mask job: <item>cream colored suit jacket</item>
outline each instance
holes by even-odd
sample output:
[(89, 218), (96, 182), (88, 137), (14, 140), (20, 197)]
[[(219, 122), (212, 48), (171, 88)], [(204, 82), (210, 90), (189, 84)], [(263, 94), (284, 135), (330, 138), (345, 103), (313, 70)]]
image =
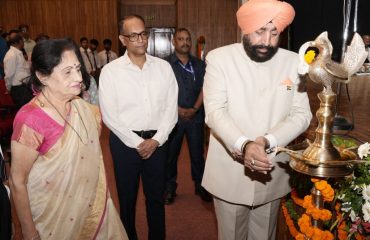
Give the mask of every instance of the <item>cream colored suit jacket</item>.
[(266, 203), (281, 197), (291, 191), (288, 183), (290, 168), (288, 164), (289, 156), (283, 153), (273, 157), (274, 169), (267, 175), (250, 171), (232, 158), (231, 152), (235, 151), (234, 144), (241, 136), (245, 136), (252, 140), (259, 136), (269, 133), (275, 137), (279, 146), (285, 146), (306, 130), (312, 117), (307, 94), (297, 91), (299, 80), (297, 73), (298, 59), (297, 54), (280, 48), (273, 58), (267, 62), (259, 63), (252, 61), (246, 54), (241, 43), (237, 43), (216, 49), (209, 53), (206, 60), (207, 64), (204, 87), (204, 103), (206, 114), (206, 123), (211, 129), (210, 142), (202, 185), (212, 194), (228, 202), (252, 206)]

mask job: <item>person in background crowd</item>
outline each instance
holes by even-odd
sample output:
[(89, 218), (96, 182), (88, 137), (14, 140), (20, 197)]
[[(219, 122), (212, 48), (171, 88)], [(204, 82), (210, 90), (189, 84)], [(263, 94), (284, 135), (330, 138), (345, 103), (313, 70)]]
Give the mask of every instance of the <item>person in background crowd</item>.
[(1, 37), (5, 39), (7, 43), (9, 39), (9, 33), (7, 32), (5, 32), (1, 34)]
[(36, 41), (37, 44), (39, 41), (46, 40), (50, 39), (50, 38), (47, 34), (43, 33), (41, 33), (37, 36)]
[(83, 76), (88, 76), (85, 71), (80, 53), (77, 46), (70, 39), (54, 39), (41, 41), (35, 46), (32, 56), (32, 69), (31, 82), (37, 94), (31, 101), (20, 109), (15, 118), (11, 146), (12, 162), (9, 181), (11, 192), (15, 207), (22, 229), (23, 239), (61, 239), (128, 239), (112, 200), (107, 185), (103, 159), (99, 139), (101, 127), (101, 116), (98, 108), (77, 97), (81, 92)]
[(3, 79), (5, 75), (4, 70), (4, 58), (8, 49), (7, 41), (1, 36), (0, 37), (0, 79)]
[(26, 61), (21, 50), (23, 47), (23, 40), (22, 36), (18, 33), (11, 33), (9, 42), (10, 48), (6, 54), (4, 58), (4, 62), (5, 82), (7, 90), (9, 91), (14, 102), (18, 108), (19, 108), (31, 100), (33, 96), (31, 89), (27, 85), (30, 74), (30, 69), (29, 65)]
[(85, 66), (88, 73), (93, 76), (95, 75), (96, 70), (94, 66), (93, 60), (93, 56), (90, 49), (89, 48), (89, 43), (87, 38), (85, 37), (81, 37), (80, 40), (80, 50), (83, 60), (83, 62)]
[(107, 127), (111, 130), (110, 137), (110, 145), (113, 161), (120, 207), (121, 219), (126, 229), (130, 240), (137, 239), (135, 223), (136, 202), (140, 178), (141, 178), (146, 201), (146, 211), (148, 227), (148, 240), (165, 240), (165, 211), (164, 204), (165, 174), (166, 162), (168, 158), (168, 147), (167, 138), (177, 121), (177, 108), (178, 88), (174, 74), (169, 63), (164, 60), (146, 54), (149, 34), (145, 28), (145, 23), (142, 17), (137, 15), (125, 16), (119, 23), (120, 41), (127, 49), (126, 54), (104, 66), (100, 75), (99, 98), (103, 119)]
[(104, 46), (104, 50), (98, 53), (99, 61), (102, 67), (108, 63), (116, 59), (117, 59), (117, 54), (113, 51), (111, 49), (112, 41), (109, 39), (104, 39), (103, 44)]
[(214, 197), (214, 203), (218, 226), (218, 239), (223, 240), (227, 239), (274, 240), (276, 233), (276, 224), (281, 198), (291, 191), (289, 183), (289, 155), (282, 153), (269, 153), (272, 147), (285, 146), (306, 130), (312, 117), (307, 93), (298, 91), (299, 78), (297, 71), (299, 60), (297, 54), (278, 47), (280, 34), (293, 20), (295, 12), (292, 6), (285, 2), (274, 0), (249, 0), (240, 7), (236, 14), (238, 24), (243, 34), (242, 42), (219, 48), (209, 52), (206, 58), (207, 63), (204, 87), (204, 103), (207, 123), (211, 130), (210, 142), (202, 184)]
[(82, 93), (81, 94), (83, 99), (92, 104), (99, 106), (99, 105), (98, 86), (94, 78), (90, 75), (86, 77), (86, 80), (88, 81), (84, 81), (86, 86), (86, 89), (82, 89)]
[(97, 39), (92, 39), (90, 40), (89, 49), (90, 49), (93, 61), (92, 60), (94, 67), (95, 71), (94, 75), (92, 75), (95, 79), (99, 79), (101, 65), (99, 59), (97, 49), (99, 45), (99, 43)]
[(19, 28), (20, 33), (23, 38), (24, 44), (24, 49), (28, 57), (27, 60), (30, 60), (31, 58), (32, 53), (33, 49), (36, 44), (35, 41), (30, 38), (29, 30), (29, 26), (26, 24), (20, 24), (18, 30)]
[(191, 172), (195, 187), (195, 193), (199, 195), (203, 201), (211, 202), (212, 198), (208, 193), (201, 185), (205, 163), (203, 155), (204, 151), (204, 119), (203, 96), (202, 90), (205, 71), (205, 63), (190, 54), (191, 46), (191, 36), (189, 31), (184, 28), (180, 28), (175, 31), (172, 43), (176, 51), (167, 58), (175, 74), (179, 89), (178, 106), (178, 121), (169, 138), (169, 156), (167, 170), (166, 192), (165, 203), (170, 204), (174, 202), (176, 196), (177, 182), (176, 184), (177, 174), (177, 163), (184, 136), (186, 134), (191, 163)]

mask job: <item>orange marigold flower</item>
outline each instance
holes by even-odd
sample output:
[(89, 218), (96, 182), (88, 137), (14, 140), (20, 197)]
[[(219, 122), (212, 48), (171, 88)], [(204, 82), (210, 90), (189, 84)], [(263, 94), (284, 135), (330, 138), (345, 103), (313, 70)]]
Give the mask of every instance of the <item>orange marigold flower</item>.
[(294, 223), (290, 216), (288, 211), (285, 205), (285, 201), (283, 201), (282, 204), (282, 208), (283, 214), (286, 220), (286, 224), (287, 223), (290, 234), (294, 237), (298, 234), (299, 234), (299, 233), (295, 227)]
[(334, 235), (332, 233), (328, 231), (324, 231), (323, 234), (323, 238), (321, 239), (326, 240), (333, 240), (334, 239)]
[(294, 189), (291, 193), (291, 197), (295, 204), (297, 204), (297, 205), (302, 207), (303, 203), (303, 199), (299, 198), (296, 191)]
[(335, 209), (338, 213), (341, 207), (341, 204), (340, 203), (336, 203), (335, 208)]
[(320, 179), (315, 178), (311, 178), (311, 182), (315, 183), (316, 182), (320, 181)]
[(300, 233), (296, 235), (295, 239), (298, 240), (305, 240), (306, 239), (304, 235)]

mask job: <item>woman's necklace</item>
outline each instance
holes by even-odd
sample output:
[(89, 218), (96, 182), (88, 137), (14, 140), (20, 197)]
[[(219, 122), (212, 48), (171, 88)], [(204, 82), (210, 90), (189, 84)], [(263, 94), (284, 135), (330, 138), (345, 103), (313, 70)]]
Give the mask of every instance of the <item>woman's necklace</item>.
[[(71, 103), (77, 111), (79, 118), (83, 125), (87, 138), (86, 142), (84, 142), (81, 136), (77, 131), (69, 122), (66, 118), (63, 117), (63, 116), (55, 106), (55, 105), (51, 103), (51, 102), (45, 95), (41, 90), (41, 93), (43, 96), (51, 106), (55, 109), (58, 114), (77, 135), (82, 143), (85, 145), (87, 145), (88, 141), (89, 138), (87, 129), (85, 124), (80, 114), (79, 110), (72, 101)], [(43, 107), (46, 105), (37, 97), (38, 102), (39, 102), (41, 107)]]

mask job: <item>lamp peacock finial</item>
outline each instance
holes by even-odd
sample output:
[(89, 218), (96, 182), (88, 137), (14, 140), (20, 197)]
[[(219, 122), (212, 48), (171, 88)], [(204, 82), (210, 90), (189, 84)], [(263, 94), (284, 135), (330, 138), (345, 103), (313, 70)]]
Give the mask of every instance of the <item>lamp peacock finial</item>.
[[(348, 46), (341, 63), (334, 62), (331, 58), (333, 48), (328, 36), (327, 32), (322, 32), (315, 40), (304, 43), (299, 50), (299, 54), (300, 62), (298, 72), (301, 76), (307, 75), (313, 82), (322, 84), (324, 88), (324, 94), (330, 95), (334, 93), (332, 89), (333, 83), (337, 82), (348, 83), (351, 79), (352, 75), (356, 73), (361, 67), (366, 58), (367, 54), (364, 44), (359, 34), (355, 33), (350, 45)], [(309, 62), (304, 58), (308, 51), (314, 51), (315, 53), (312, 61)]]

